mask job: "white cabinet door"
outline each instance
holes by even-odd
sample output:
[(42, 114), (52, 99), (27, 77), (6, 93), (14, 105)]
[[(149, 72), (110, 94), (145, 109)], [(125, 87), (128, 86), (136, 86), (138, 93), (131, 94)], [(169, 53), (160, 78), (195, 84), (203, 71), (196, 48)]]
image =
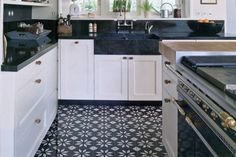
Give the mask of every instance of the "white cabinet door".
[(162, 98), (162, 91), (161, 82), (162, 78), (161, 73), (161, 56), (131, 56), (133, 57), (129, 57), (129, 63), (128, 61), (129, 67), (129, 100), (161, 100)]
[(46, 87), (47, 91), (46, 92), (45, 98), (46, 110), (46, 119), (45, 119), (47, 127), (48, 126), (50, 126), (55, 117), (55, 116), (57, 112), (57, 102), (58, 94), (57, 90), (58, 80), (57, 75), (58, 77), (58, 69), (57, 64), (58, 50), (56, 46), (54, 49), (50, 50), (51, 51), (44, 55), (45, 61), (46, 59), (47, 70), (46, 79), (47, 77)]
[(95, 99), (100, 100), (126, 100), (128, 99), (127, 94), (127, 87), (128, 89), (127, 82), (127, 59), (124, 58), (124, 56), (118, 55), (95, 55)]
[(94, 52), (93, 54), (94, 49), (94, 45), (93, 40), (60, 40), (60, 75), (60, 99), (70, 99), (75, 100), (82, 99), (87, 100), (94, 99)]
[(163, 143), (166, 149), (169, 156), (172, 157), (177, 157), (178, 147), (177, 141), (178, 129), (178, 119), (177, 121), (178, 112), (176, 107), (172, 102), (168, 102), (171, 98), (170, 94), (164, 89), (163, 90), (163, 94), (162, 111), (162, 117), (163, 115), (162, 122), (162, 133)]

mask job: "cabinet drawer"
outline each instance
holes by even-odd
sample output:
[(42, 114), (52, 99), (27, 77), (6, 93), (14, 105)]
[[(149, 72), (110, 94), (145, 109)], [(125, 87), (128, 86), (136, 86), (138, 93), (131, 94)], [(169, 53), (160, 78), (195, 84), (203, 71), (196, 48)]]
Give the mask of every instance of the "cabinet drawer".
[(162, 79), (163, 89), (164, 89), (173, 97), (177, 97), (177, 87), (176, 89), (177, 83), (175, 79), (174, 79), (169, 75), (165, 72), (163, 72), (163, 81)]
[(34, 77), (20, 90), (16, 92), (16, 104), (15, 123), (16, 121), (15, 125), (21, 125), (28, 116), (32, 111), (35, 107), (38, 102), (42, 97), (44, 94), (46, 85), (45, 84), (45, 78), (44, 73), (40, 73), (39, 75)]
[(15, 130), (15, 157), (29, 157), (32, 152), (35, 148), (35, 146), (37, 143), (44, 130), (45, 124), (45, 109), (44, 102), (39, 102), (36, 107), (30, 114)]
[(24, 68), (22, 69), (18, 72), (17, 71), (16, 78), (16, 91), (20, 90), (22, 88), (35, 76), (41, 72), (43, 68), (44, 62), (42, 57), (40, 57), (40, 58), (36, 60)]

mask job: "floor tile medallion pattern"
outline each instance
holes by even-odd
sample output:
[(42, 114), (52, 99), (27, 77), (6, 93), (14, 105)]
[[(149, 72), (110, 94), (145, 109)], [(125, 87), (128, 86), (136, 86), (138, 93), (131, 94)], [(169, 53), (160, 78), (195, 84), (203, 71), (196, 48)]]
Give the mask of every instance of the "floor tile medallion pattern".
[(167, 157), (161, 138), (161, 118), (161, 106), (124, 106), (116, 105), (118, 106), (98, 105), (88, 105), (84, 106), (78, 105), (59, 105), (57, 122), (54, 122), (38, 151), (35, 157), (46, 157), (50, 156), (65, 157)]

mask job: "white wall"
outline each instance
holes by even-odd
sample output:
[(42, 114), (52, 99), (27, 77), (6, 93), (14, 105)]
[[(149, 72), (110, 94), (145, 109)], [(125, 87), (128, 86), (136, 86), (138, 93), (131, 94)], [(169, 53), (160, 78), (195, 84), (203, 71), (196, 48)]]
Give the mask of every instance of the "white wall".
[(190, 1), (190, 16), (193, 18), (206, 18), (218, 20), (225, 20), (226, 18), (226, 2), (229, 0), (217, 0), (217, 4), (200, 4), (200, 1), (202, 0), (187, 0), (185, 1)]
[[(3, 2), (4, 1), (0, 0), (0, 65), (2, 64), (3, 54), (2, 36), (3, 28)], [(3, 95), (2, 94), (3, 89), (2, 86), (2, 75), (0, 70), (0, 111), (1, 111), (3, 103), (2, 100)], [(2, 147), (1, 145), (2, 141), (1, 143), (2, 139), (2, 126), (1, 117), (0, 119), (0, 157), (2, 157)]]
[(226, 28), (226, 32), (232, 34), (236, 34), (236, 0), (227, 0), (227, 15)]
[(50, 0), (50, 2), (51, 6), (47, 7), (32, 7), (32, 19), (57, 19), (58, 17), (58, 0)]
[(2, 39), (3, 35), (2, 37), (3, 27), (3, 2), (4, 1), (0, 0), (0, 66), (2, 64), (3, 56), (3, 43)]

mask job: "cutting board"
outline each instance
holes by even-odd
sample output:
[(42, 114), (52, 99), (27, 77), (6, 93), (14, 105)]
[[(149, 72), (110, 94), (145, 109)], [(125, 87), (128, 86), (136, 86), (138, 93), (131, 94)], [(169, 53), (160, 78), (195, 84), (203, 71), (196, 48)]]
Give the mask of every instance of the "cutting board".
[(222, 90), (236, 90), (236, 67), (198, 67), (196, 71), (197, 73), (198, 74), (208, 81)]

